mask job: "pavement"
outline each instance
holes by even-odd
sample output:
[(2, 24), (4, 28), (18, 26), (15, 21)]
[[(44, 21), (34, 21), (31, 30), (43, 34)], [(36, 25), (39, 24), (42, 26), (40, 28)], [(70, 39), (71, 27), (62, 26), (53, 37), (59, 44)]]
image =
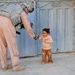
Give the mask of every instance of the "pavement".
[[(53, 58), (53, 64), (49, 64), (47, 63), (44, 65), (41, 64), (41, 62), (42, 56), (40, 55), (35, 57), (21, 58), (20, 59), (20, 63), (19, 61), (20, 65), (21, 65), (25, 67), (25, 70), (17, 72), (13, 72), (11, 69), (6, 71), (3, 71), (1, 68), (1, 64), (0, 67), (0, 75), (75, 75), (75, 53), (61, 53), (59, 54), (52, 54)], [(11, 65), (11, 61), (9, 59), (9, 61)]]

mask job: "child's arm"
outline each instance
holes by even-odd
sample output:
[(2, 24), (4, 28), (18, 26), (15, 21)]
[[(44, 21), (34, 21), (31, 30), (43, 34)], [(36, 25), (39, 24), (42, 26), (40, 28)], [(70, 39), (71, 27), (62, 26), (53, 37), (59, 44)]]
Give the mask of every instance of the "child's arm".
[(53, 42), (53, 40), (51, 36), (49, 38), (44, 41), (49, 44)]
[(42, 40), (42, 35), (40, 35), (38, 39), (38, 40)]

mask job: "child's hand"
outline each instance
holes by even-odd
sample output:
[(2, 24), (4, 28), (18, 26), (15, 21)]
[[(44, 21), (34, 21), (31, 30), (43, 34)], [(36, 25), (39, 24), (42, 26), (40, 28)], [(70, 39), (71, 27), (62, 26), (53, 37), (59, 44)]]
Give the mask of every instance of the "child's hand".
[(50, 40), (49, 39), (45, 39), (45, 43), (46, 43), (50, 44)]

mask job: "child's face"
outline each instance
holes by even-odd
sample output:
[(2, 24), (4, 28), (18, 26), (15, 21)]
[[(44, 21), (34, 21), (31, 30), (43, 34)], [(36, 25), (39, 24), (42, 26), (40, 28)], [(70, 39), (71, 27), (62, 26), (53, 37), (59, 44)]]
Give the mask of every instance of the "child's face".
[(45, 31), (42, 32), (43, 36), (43, 37), (47, 37), (48, 35), (49, 34)]

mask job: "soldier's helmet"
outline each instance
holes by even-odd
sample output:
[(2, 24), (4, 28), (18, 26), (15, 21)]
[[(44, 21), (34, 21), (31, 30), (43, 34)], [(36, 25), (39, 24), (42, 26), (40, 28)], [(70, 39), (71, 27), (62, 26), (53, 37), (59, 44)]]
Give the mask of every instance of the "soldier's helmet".
[(24, 8), (27, 7), (30, 14), (31, 13), (34, 11), (34, 1), (30, 1), (32, 2), (28, 2), (22, 3), (22, 7)]

